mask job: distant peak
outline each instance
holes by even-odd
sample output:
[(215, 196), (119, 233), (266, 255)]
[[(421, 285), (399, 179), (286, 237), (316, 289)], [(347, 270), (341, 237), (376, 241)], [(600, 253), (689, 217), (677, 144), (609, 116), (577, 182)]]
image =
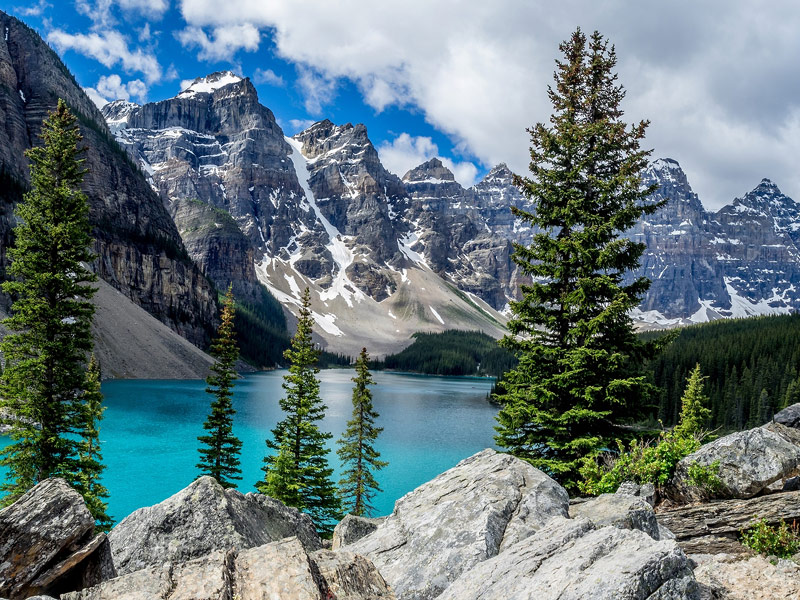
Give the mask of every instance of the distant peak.
[(180, 92), (177, 97), (184, 98), (191, 97), (201, 93), (212, 93), (217, 90), (226, 86), (244, 81), (244, 79), (231, 71), (218, 71), (203, 77), (198, 77), (185, 89)]
[(454, 182), (455, 180), (453, 173), (446, 167), (438, 157), (434, 157), (413, 169), (409, 170), (403, 177), (403, 181), (412, 183), (417, 182), (431, 181)]
[(658, 158), (651, 163), (650, 168), (658, 170), (681, 170), (680, 164), (675, 160), (671, 158)]

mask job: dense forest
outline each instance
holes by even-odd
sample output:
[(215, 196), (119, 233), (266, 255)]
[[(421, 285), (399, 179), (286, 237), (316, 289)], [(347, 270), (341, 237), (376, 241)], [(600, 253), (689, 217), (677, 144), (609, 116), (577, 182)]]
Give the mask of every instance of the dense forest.
[(482, 332), (451, 330), (440, 333), (417, 333), (413, 335), (414, 343), (397, 354), (387, 356), (383, 361), (373, 361), (373, 368), (439, 375), (461, 376), (465, 375), (480, 376), (498, 376), (515, 365), (516, 360), (508, 351), (499, 347), (496, 340)]
[[(657, 416), (666, 425), (675, 425), (680, 407), (680, 398), (691, 370), (699, 362), (703, 375), (707, 376), (706, 391), (710, 398), (712, 414), (712, 427), (727, 431), (753, 427), (769, 421), (775, 413), (783, 407), (800, 401), (800, 314), (716, 321), (680, 329), (675, 339), (651, 364), (654, 383), (661, 388), (658, 400)], [(650, 339), (664, 334), (655, 332), (642, 335)]]

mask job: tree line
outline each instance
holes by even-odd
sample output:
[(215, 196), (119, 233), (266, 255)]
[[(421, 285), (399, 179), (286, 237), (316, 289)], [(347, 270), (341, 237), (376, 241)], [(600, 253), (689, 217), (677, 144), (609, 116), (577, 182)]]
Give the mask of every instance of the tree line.
[(386, 356), (383, 360), (374, 362), (374, 369), (414, 372), (434, 375), (457, 376), (498, 376), (516, 365), (516, 358), (507, 350), (498, 346), (496, 340), (483, 332), (471, 331), (448, 330), (440, 333), (416, 333), (411, 337), (415, 340), (411, 345), (400, 352)]

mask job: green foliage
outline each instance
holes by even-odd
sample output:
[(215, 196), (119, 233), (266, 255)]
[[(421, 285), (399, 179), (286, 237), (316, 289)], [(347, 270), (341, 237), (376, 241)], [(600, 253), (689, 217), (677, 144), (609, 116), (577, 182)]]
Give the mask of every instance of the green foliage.
[[(1, 488), (8, 493), (4, 502), (11, 502), (39, 481), (52, 476), (63, 477), (77, 487), (76, 480), (84, 476), (83, 492), (90, 489), (98, 472), (81, 473), (87, 463), (81, 460), (81, 436), (87, 429), (87, 411), (84, 406), (87, 383), (86, 357), (92, 348), (91, 323), (95, 308), (90, 301), (97, 289), (90, 285), (97, 277), (84, 266), (92, 262), (88, 201), (79, 188), (85, 172), (76, 120), (62, 100), (44, 122), (41, 135), (44, 144), (26, 152), (30, 161), (31, 188), (15, 211), (20, 223), (15, 228), (15, 245), (7, 251), (12, 261), (8, 271), (14, 279), (2, 283), (2, 290), (13, 298), (12, 316), (3, 322), (11, 332), (0, 345), (7, 365), (0, 384), (0, 406), (15, 417), (11, 422), (11, 443), (3, 452), (2, 464), (7, 468), (7, 481)], [(93, 459), (100, 458), (95, 446), (90, 453)]]
[(654, 350), (635, 336), (630, 314), (650, 285), (646, 277), (624, 284), (626, 274), (636, 269), (645, 246), (620, 236), (643, 215), (653, 213), (660, 205), (646, 202), (653, 188), (642, 188), (641, 173), (646, 168), (650, 152), (639, 149), (648, 122), (628, 126), (621, 120), (624, 89), (616, 83), (614, 48), (597, 32), (587, 38), (579, 29), (560, 46), (564, 59), (556, 62), (555, 86), (547, 90), (554, 109), (549, 125), (539, 123), (531, 129), (531, 178), (515, 178), (516, 185), (536, 204), (535, 213), (513, 208), (514, 216), (540, 230), (529, 247), (515, 245), (513, 260), (533, 282), (522, 286), (523, 299), (511, 303), (513, 317), (508, 324), (510, 332), (500, 343), (518, 357), (519, 365), (504, 375), (504, 394), (495, 398), (503, 406), (498, 415), (496, 443), (551, 475), (569, 489), (576, 489), (582, 459), (610, 446), (619, 435), (619, 424), (646, 407), (651, 393), (642, 362)]
[[(660, 388), (657, 417), (667, 425), (678, 423), (683, 383), (698, 363), (708, 378), (707, 389), (711, 414), (707, 427), (726, 431), (739, 430), (760, 425), (771, 420), (773, 413), (790, 404), (800, 402), (800, 314), (719, 321), (683, 328), (676, 333), (674, 342), (652, 361), (649, 367), (653, 383)], [(660, 334), (652, 333), (642, 336), (651, 341)]]
[(230, 488), (235, 487), (234, 480), (241, 480), (240, 458), (242, 443), (233, 433), (233, 417), (236, 413), (232, 401), (232, 390), (237, 374), (235, 369), (239, 354), (234, 324), (235, 314), (235, 303), (232, 288), (230, 286), (223, 302), (220, 325), (216, 337), (211, 347), (211, 353), (215, 361), (206, 380), (207, 385), (206, 392), (214, 397), (211, 406), (211, 411), (203, 427), (209, 434), (197, 437), (201, 445), (199, 449), (200, 461), (196, 466), (200, 469), (200, 476), (209, 475), (217, 480), (223, 487)]
[[(578, 485), (581, 492), (591, 495), (615, 492), (623, 481), (633, 481), (640, 484), (651, 483), (657, 486), (664, 486), (672, 477), (678, 462), (698, 449), (708, 437), (703, 427), (709, 411), (703, 406), (706, 399), (703, 390), (704, 378), (697, 366), (690, 375), (682, 401), (681, 420), (677, 426), (670, 431), (662, 431), (656, 440), (631, 440), (627, 448), (618, 440), (618, 453), (601, 452), (594, 456), (587, 456), (582, 461), (580, 469), (581, 480)], [(708, 468), (693, 464), (690, 469), (690, 482), (706, 489), (717, 489), (721, 482), (716, 476), (719, 467), (718, 463)]]
[(339, 490), (344, 506), (351, 514), (358, 516), (369, 516), (374, 510), (371, 501), (376, 492), (381, 491), (379, 485), (372, 472), (388, 465), (388, 463), (380, 460), (380, 453), (374, 449), (374, 442), (383, 430), (374, 424), (379, 415), (373, 408), (371, 392), (369, 386), (375, 383), (369, 371), (369, 358), (366, 348), (363, 348), (355, 364), (356, 376), (351, 380), (355, 383), (352, 395), (353, 412), (341, 439), (337, 442), (339, 446), (337, 453), (344, 467)]
[(266, 478), (255, 486), (263, 493), (269, 493), (271, 473), (278, 470), (277, 462), (282, 446), (288, 446), (293, 463), (291, 469), (282, 468), (279, 480), (297, 487), (298, 505), (311, 516), (322, 535), (330, 536), (334, 525), (341, 517), (341, 506), (332, 480), (333, 470), (328, 466), (326, 442), (332, 438), (332, 434), (320, 431), (317, 422), (323, 419), (326, 407), (320, 397), (317, 362), (319, 353), (312, 340), (313, 319), (310, 308), (310, 293), (307, 287), (302, 298), (296, 333), (291, 342), (291, 346), (284, 354), (285, 360), (289, 362), (288, 374), (284, 376), (283, 388), (286, 396), (280, 400), (280, 405), (286, 416), (272, 431), (273, 438), (266, 441), (267, 446), (277, 454), (265, 456), (263, 470)]
[(702, 465), (698, 463), (693, 463), (689, 465), (688, 474), (688, 481), (690, 485), (712, 492), (717, 492), (721, 490), (723, 485), (719, 475), (720, 462), (717, 460), (708, 465)]
[(516, 360), (513, 354), (503, 348), (499, 347), (494, 339), (482, 332), (449, 330), (441, 333), (417, 333), (413, 335), (414, 342), (399, 353), (387, 356), (383, 361), (374, 363), (374, 368), (439, 375), (460, 376), (464, 375), (487, 376), (497, 376), (516, 365)]
[(273, 461), (270, 469), (266, 472), (263, 485), (257, 486), (261, 492), (284, 503), (285, 505), (303, 509), (304, 507), (302, 494), (300, 493), (301, 485), (300, 473), (295, 464), (294, 456), (288, 443), (283, 443)]
[(796, 521), (790, 526), (782, 519), (777, 526), (771, 525), (763, 518), (754, 523), (749, 527), (740, 531), (740, 539), (742, 544), (756, 552), (766, 556), (777, 556), (778, 558), (789, 559), (800, 550), (800, 529)]

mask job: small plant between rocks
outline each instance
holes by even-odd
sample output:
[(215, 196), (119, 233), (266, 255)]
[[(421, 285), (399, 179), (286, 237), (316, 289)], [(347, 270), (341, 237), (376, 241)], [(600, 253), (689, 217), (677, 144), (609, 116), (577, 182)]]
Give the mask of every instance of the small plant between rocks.
[(783, 559), (789, 559), (800, 551), (800, 525), (794, 520), (790, 526), (782, 519), (778, 525), (771, 525), (763, 518), (756, 521), (749, 527), (740, 531), (740, 540), (743, 545), (758, 553), (768, 557), (772, 556)]

